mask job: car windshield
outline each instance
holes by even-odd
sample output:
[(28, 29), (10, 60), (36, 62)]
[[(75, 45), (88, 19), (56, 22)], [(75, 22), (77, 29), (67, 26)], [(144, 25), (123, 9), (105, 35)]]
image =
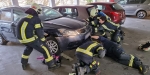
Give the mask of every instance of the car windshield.
[(39, 16), (42, 21), (46, 20), (50, 20), (55, 19), (62, 17), (62, 15), (57, 11), (51, 8), (47, 7), (43, 7), (42, 10), (42, 12)]
[(119, 4), (115, 3), (116, 4), (112, 4), (111, 7), (115, 10), (124, 10)]

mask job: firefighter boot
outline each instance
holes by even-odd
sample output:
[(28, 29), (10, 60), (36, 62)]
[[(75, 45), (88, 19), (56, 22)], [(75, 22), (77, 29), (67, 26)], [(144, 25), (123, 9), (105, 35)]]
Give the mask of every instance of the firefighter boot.
[(72, 72), (77, 74), (77, 69), (80, 65), (80, 63), (75, 63), (73, 64), (72, 65)]
[(29, 65), (28, 63), (28, 59), (23, 59), (22, 57), (21, 61), (22, 65), (22, 69), (25, 70), (26, 70)]
[(144, 75), (146, 74), (149, 69), (149, 66), (148, 65), (144, 65), (142, 64), (138, 67), (140, 68), (140, 72)]
[(95, 74), (96, 75), (100, 75), (100, 69), (98, 68), (94, 70)]
[(78, 74), (79, 75), (84, 75), (86, 73), (87, 69), (84, 67), (79, 67), (77, 68)]
[(55, 62), (58, 67), (61, 67), (61, 57), (59, 56), (55, 56)]
[(59, 67), (56, 65), (54, 60), (50, 60), (52, 61), (47, 62), (48, 68), (48, 70), (51, 70), (57, 68)]

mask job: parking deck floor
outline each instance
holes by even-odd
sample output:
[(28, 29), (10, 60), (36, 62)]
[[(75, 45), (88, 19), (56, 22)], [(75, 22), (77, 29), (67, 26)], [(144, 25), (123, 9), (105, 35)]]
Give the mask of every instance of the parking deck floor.
[[(74, 50), (63, 52), (74, 59), (73, 61), (69, 61), (65, 59), (62, 60), (62, 67), (53, 71), (49, 71), (47, 70), (47, 66), (42, 64), (41, 61), (36, 59), (37, 57), (43, 55), (41, 54), (35, 50), (34, 50), (30, 56), (30, 57), (29, 61), (31, 69), (30, 67), (28, 70), (22, 70), (20, 59), (23, 51), (25, 47), (22, 45), (13, 43), (9, 43), (7, 44), (9, 45), (5, 46), (0, 45), (0, 75), (68, 75), (71, 70), (71, 64), (75, 61)], [(137, 46), (141, 43), (143, 43), (149, 40), (150, 40), (150, 17), (149, 17), (145, 19), (138, 19), (134, 17), (131, 16), (126, 18), (126, 21), (124, 25), (122, 25), (122, 27), (126, 34), (125, 39), (123, 42), (123, 47), (126, 51), (127, 53), (136, 55), (138, 57), (146, 64), (149, 64), (150, 66), (150, 52), (144, 52), (137, 50)], [(120, 64), (106, 57), (102, 59), (95, 58), (100, 61), (101, 75), (140, 75), (137, 69), (134, 69)], [(150, 75), (150, 71), (146, 74), (149, 75)], [(93, 74), (87, 74), (90, 75), (95, 75)]]

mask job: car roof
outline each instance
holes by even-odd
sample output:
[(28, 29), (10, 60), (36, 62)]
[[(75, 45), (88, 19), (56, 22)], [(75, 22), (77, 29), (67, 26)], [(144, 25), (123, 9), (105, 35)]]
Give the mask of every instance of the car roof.
[(109, 5), (114, 4), (117, 2), (93, 2), (88, 4), (111, 4)]
[(92, 5), (63, 5), (61, 6), (54, 6), (57, 7), (85, 7), (86, 8), (94, 6)]

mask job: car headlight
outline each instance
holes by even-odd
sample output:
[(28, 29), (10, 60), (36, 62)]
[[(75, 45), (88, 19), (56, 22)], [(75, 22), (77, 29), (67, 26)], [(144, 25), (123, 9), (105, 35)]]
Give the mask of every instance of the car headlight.
[(74, 36), (80, 34), (76, 31), (64, 29), (58, 29), (58, 31), (62, 34), (64, 35), (62, 36)]

